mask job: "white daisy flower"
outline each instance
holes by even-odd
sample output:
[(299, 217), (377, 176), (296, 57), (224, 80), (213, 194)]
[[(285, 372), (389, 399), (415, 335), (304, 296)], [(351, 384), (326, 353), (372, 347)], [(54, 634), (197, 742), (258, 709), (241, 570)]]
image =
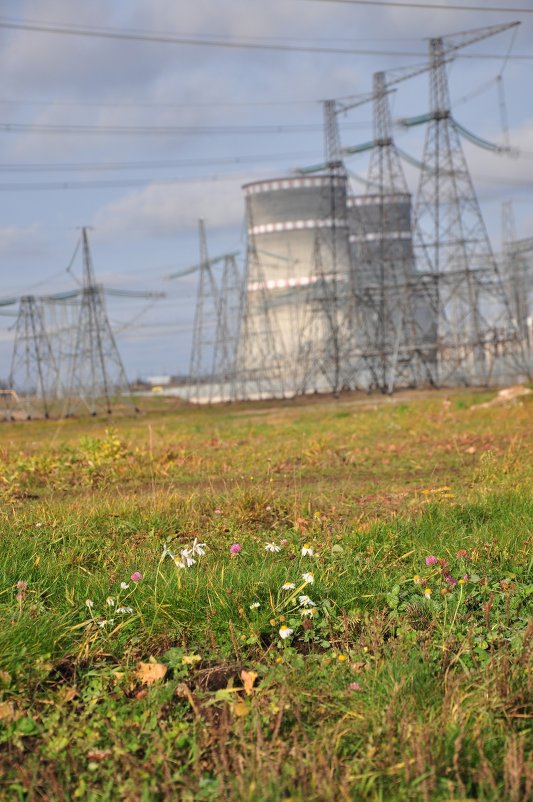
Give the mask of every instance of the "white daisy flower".
[(292, 635), (294, 631), (293, 629), (285, 625), (282, 625), (279, 630), (279, 634), (282, 639), (286, 639)]
[(317, 612), (317, 608), (313, 607), (314, 608), (306, 607), (300, 611), (300, 615), (302, 616), (313, 617), (315, 616)]
[(251, 610), (256, 609), (257, 609), (260, 607), (260, 603), (259, 602), (255, 602), (249, 605)]
[(199, 543), (196, 537), (194, 540), (190, 550), (191, 555), (203, 556), (205, 553), (206, 543)]
[(313, 549), (308, 543), (304, 544), (301, 550), (301, 555), (304, 556), (308, 556), (312, 557), (314, 553)]
[(283, 590), (291, 590), (296, 588), (295, 583), (289, 582), (287, 582), (283, 584), (281, 588)]
[(196, 560), (192, 559), (191, 552), (189, 549), (183, 549), (181, 552), (181, 560), (174, 558), (175, 564), (180, 568), (186, 568), (190, 567), (196, 563)]
[(166, 544), (164, 544), (162, 553), (161, 558), (162, 560), (166, 558), (168, 556), (172, 558), (170, 559), (175, 559), (175, 554), (168, 548)]
[(311, 600), (309, 596), (305, 595), (300, 595), (299, 598), (299, 602), (300, 606), (307, 607), (313, 607), (315, 603)]
[(306, 572), (302, 574), (302, 579), (308, 584), (313, 584), (315, 580), (314, 581), (314, 576), (312, 572)]
[(280, 552), (281, 550), (280, 546), (276, 545), (275, 543), (269, 542), (270, 543), (266, 543), (264, 549), (269, 552), (273, 553)]

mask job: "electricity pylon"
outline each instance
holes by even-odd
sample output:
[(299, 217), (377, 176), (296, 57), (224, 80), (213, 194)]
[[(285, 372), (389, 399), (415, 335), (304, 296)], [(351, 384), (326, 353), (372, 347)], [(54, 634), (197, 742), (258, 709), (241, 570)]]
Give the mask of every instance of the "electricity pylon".
[(190, 380), (193, 396), (196, 400), (200, 399), (202, 385), (207, 383), (207, 400), (211, 398), (214, 378), (215, 326), (216, 315), (219, 302), (219, 293), (211, 266), (218, 260), (210, 260), (208, 255), (206, 231), (204, 219), (199, 219), (199, 241), (200, 251), (199, 276), (191, 352), (190, 373)]
[(505, 280), (508, 290), (509, 300), (513, 316), (517, 323), (519, 330), (530, 364), (533, 350), (533, 343), (529, 324), (530, 316), (530, 290), (528, 276), (531, 266), (527, 256), (533, 252), (533, 238), (517, 239), (513, 209), (511, 200), (503, 203), (502, 212), (502, 235), (503, 267)]
[(499, 270), (492, 249), (463, 151), (458, 127), (451, 113), (446, 65), (454, 52), (463, 47), (513, 27), (517, 22), (459, 34), (453, 37), (430, 39), (430, 99), (431, 105), (415, 209), (415, 233), (420, 264), (436, 278), (435, 314), (437, 321), (438, 356), (436, 364), (435, 383), (440, 385), (455, 384), (486, 384), (524, 374), (526, 367), (518, 328), (512, 316)]
[(400, 158), (393, 140), (389, 98), (392, 85), (422, 72), (427, 68), (419, 66), (405, 69), (391, 75), (389, 87), (385, 72), (376, 72), (373, 77), (373, 140), (367, 179), (368, 202), (355, 207), (359, 212), (358, 254), (361, 261), (357, 291), (361, 300), (365, 359), (370, 372), (371, 384), (383, 392), (392, 392), (396, 386), (415, 386), (431, 379), (430, 364), (434, 356), (431, 326), (428, 313), (427, 283), (416, 274), (412, 238), (411, 199)]
[(223, 259), (223, 266), (217, 305), (216, 326), (213, 365), (213, 372), (219, 391), (220, 400), (234, 400), (236, 393), (236, 361), (241, 322), (243, 297), (242, 277), (239, 272), (235, 254), (226, 254)]
[(68, 386), (66, 415), (72, 414), (77, 402), (81, 402), (92, 415), (96, 415), (101, 408), (110, 415), (115, 398), (125, 396), (129, 403), (133, 404), (125, 371), (107, 315), (103, 286), (96, 283), (88, 241), (87, 228), (83, 226), (82, 231), (83, 263), (83, 280), (79, 313)]
[(342, 155), (337, 116), (338, 112), (336, 100), (325, 100), (324, 105), (324, 164), (303, 172), (323, 171), (325, 196), (324, 217), (316, 228), (311, 259), (310, 286), (300, 290), (304, 310), (294, 371), (299, 393), (313, 390), (330, 390), (335, 394), (349, 387), (355, 371), (353, 347), (355, 334), (355, 296), (353, 290), (353, 268), (348, 233), (347, 202), (348, 178)]
[(246, 201), (246, 217), (248, 232), (245, 274), (243, 282), (242, 319), (236, 357), (236, 379), (235, 390), (237, 398), (250, 399), (268, 397), (284, 397), (288, 371), (293, 368), (287, 364), (286, 351), (281, 329), (277, 320), (272, 291), (268, 287), (263, 267), (256, 243), (251, 201), (249, 196)]
[(40, 406), (45, 418), (49, 418), (52, 402), (56, 396), (58, 379), (58, 370), (48, 335), (45, 328), (42, 299), (32, 295), (27, 295), (20, 298), (15, 330), (15, 339), (9, 381), (10, 389), (16, 391), (27, 418), (30, 419), (37, 414)]

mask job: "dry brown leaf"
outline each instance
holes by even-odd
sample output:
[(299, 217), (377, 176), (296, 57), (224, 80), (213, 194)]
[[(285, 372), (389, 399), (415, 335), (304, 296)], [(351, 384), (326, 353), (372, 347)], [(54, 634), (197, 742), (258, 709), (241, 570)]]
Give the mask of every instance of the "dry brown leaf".
[(4, 702), (0, 704), (0, 720), (13, 720), (17, 717), (15, 712), (15, 708), (13, 702)]
[(60, 695), (61, 700), (65, 702), (71, 701), (78, 695), (76, 689), (72, 687), (66, 687), (61, 690)]
[(242, 670), (240, 676), (243, 683), (244, 689), (247, 696), (251, 695), (253, 693), (255, 680), (257, 679), (258, 675), (256, 672), (252, 671), (249, 672), (245, 670)]
[(96, 749), (92, 749), (87, 754), (87, 758), (90, 760), (101, 761), (112, 755), (112, 751), (109, 749), (102, 750)]
[(140, 662), (135, 673), (136, 678), (143, 684), (150, 685), (164, 678), (168, 670), (167, 666), (163, 664), (155, 662)]

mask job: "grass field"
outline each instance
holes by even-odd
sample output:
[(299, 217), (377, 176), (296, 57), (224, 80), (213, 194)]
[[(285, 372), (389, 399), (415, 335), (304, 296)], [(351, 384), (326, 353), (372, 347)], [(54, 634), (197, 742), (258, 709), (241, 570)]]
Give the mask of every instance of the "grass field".
[(487, 405), (494, 392), (408, 393), (391, 399), (352, 395), (345, 398), (195, 409), (164, 399), (150, 399), (139, 417), (0, 424), (0, 800), (77, 800), (303, 802), (438, 800), (522, 801), (532, 799), (531, 728), (531, 580), (533, 394), (508, 405)]

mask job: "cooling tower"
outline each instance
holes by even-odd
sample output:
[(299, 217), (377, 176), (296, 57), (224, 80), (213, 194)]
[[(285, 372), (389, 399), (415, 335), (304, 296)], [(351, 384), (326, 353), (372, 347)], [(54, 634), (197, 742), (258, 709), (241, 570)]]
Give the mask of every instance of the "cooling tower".
[(328, 335), (323, 313), (327, 294), (341, 286), (343, 292), (349, 283), (350, 263), (347, 211), (347, 179), (343, 174), (323, 174), (310, 177), (295, 177), (251, 183), (244, 186), (247, 212), (248, 248), (247, 308), (243, 325), (241, 361), (245, 360), (247, 375), (276, 376), (278, 384), (283, 384), (283, 393), (290, 395), (311, 389), (327, 389), (327, 379), (317, 367)]
[(367, 195), (348, 198), (349, 239), (354, 270), (354, 284), (360, 310), (358, 340), (362, 350), (373, 359), (369, 383), (377, 385), (384, 389), (396, 384), (417, 384), (428, 380), (432, 373), (431, 366), (435, 359), (435, 344), (436, 330), (432, 281), (423, 277), (416, 271), (412, 237), (411, 214), (411, 196), (405, 192), (386, 195)]
[(245, 185), (248, 244), (246, 295), (236, 369), (242, 383), (237, 395), (247, 398), (277, 396), (354, 387), (387, 389), (426, 382), (432, 371), (427, 366), (435, 359), (435, 322), (432, 283), (416, 272), (411, 229), (411, 198), (409, 194), (347, 196), (347, 177), (340, 172), (255, 182)]
[(393, 282), (403, 280), (404, 276), (414, 274), (415, 266), (412, 241), (411, 220), (411, 196), (407, 193), (393, 195), (373, 195), (357, 196), (348, 198), (349, 237), (353, 260), (356, 267), (356, 279), (358, 288), (363, 289), (380, 285), (383, 281), (382, 270), (386, 271), (387, 279)]

